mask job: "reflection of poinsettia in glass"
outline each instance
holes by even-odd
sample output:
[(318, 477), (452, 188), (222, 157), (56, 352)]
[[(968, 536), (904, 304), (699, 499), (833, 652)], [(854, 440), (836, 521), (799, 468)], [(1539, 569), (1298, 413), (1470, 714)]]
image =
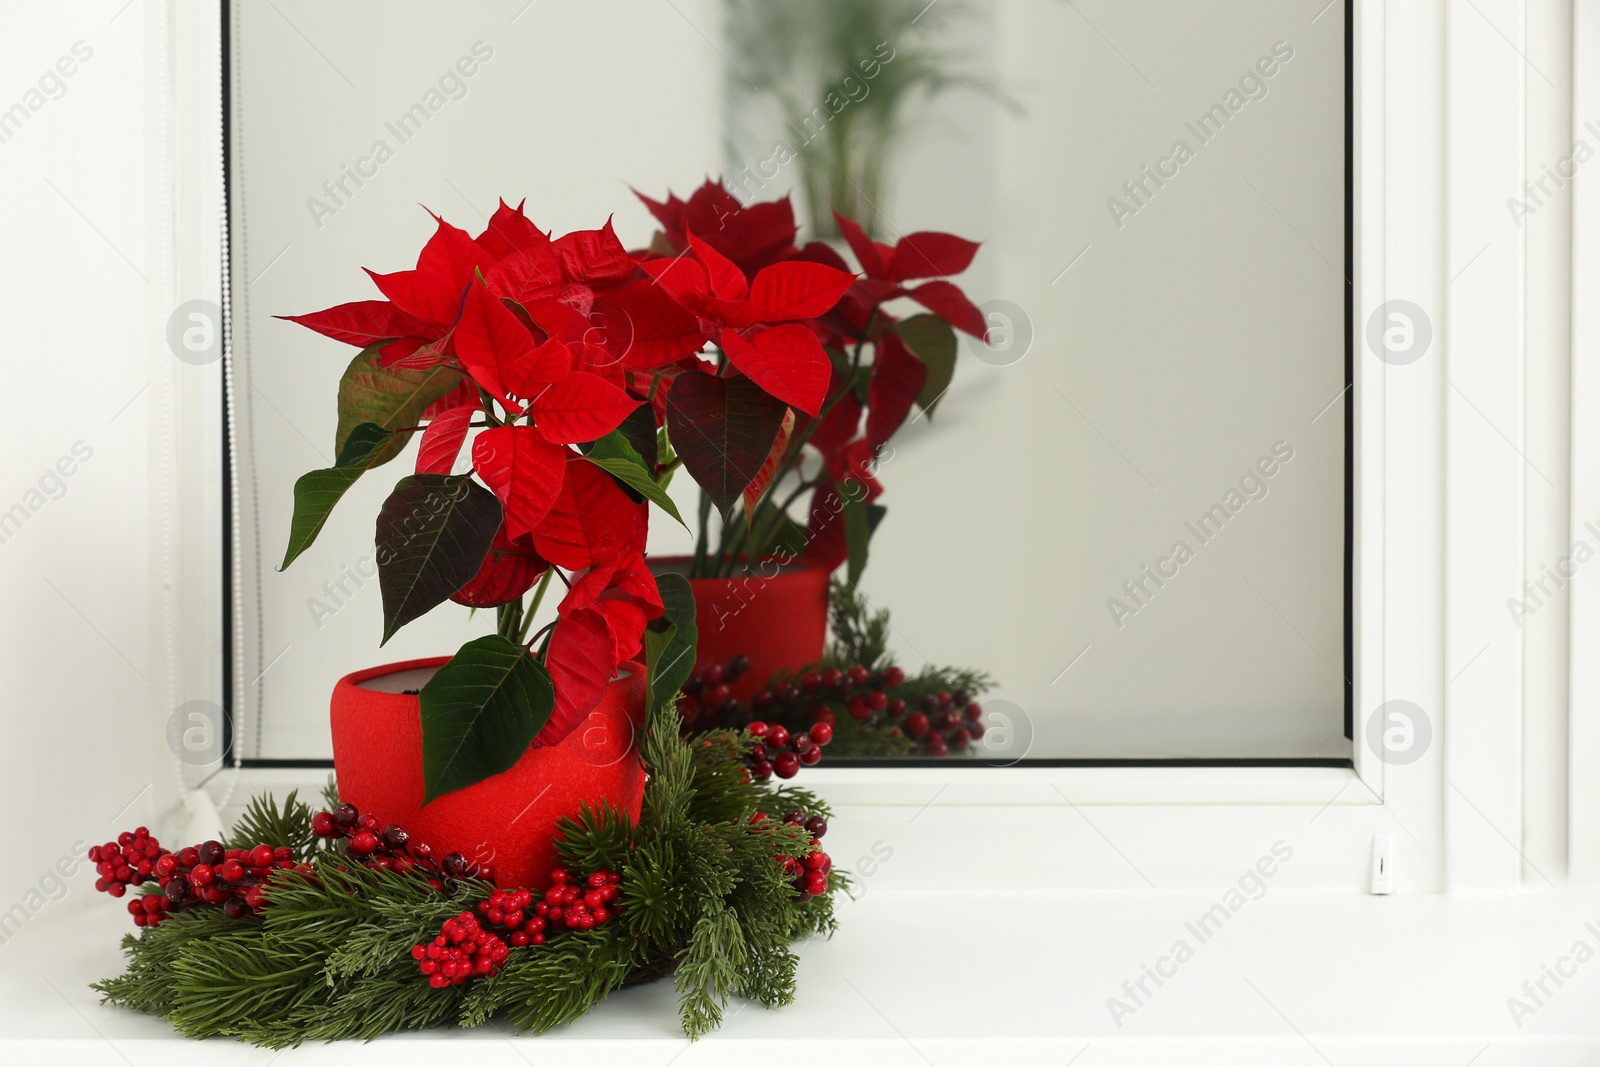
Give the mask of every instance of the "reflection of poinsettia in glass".
[[(728, 574), (744, 559), (805, 555), (858, 574), (879, 517), (878, 452), (917, 404), (931, 412), (954, 373), (955, 328), (981, 335), (983, 316), (945, 276), (965, 270), (978, 246), (947, 234), (915, 233), (890, 246), (872, 243), (849, 219), (839, 219), (865, 278), (824, 243), (799, 247), (789, 200), (744, 205), (711, 181), (686, 200), (644, 201), (664, 227), (648, 251), (629, 253), (607, 225), (552, 238), (503, 201), (477, 238), (439, 219), (413, 270), (369, 275), (384, 296), (289, 319), (360, 349), (339, 383), (336, 465), (299, 479), (285, 567), (312, 543), (341, 496), (367, 470), (396, 458), (412, 433), (420, 437), (414, 474), (401, 479), (381, 509), (376, 530), (385, 638), (446, 600), (497, 612), (496, 633), (465, 645), (422, 691), (425, 780), (428, 800), (510, 768), (527, 747), (559, 743), (596, 707), (619, 666), (644, 652), (676, 667), (651, 680), (653, 693), (673, 693), (694, 661), (679, 648), (692, 632), (693, 602), (683, 577), (653, 578), (643, 559), (650, 500), (682, 522), (664, 488), (679, 465), (702, 487), (700, 541), (691, 575)], [(552, 575), (567, 589), (553, 621), (529, 635)], [(904, 296), (929, 310), (900, 320), (881, 305)], [(711, 504), (724, 516), (720, 545), (707, 544)], [(787, 508), (807, 492), (814, 496), (809, 517), (796, 523)], [(471, 470), (453, 474), (465, 450)]]
[[(854, 221), (836, 216), (864, 278), (826, 243), (795, 244), (797, 229), (788, 199), (746, 204), (709, 180), (686, 201), (670, 194), (665, 203), (640, 196), (664, 229), (639, 267), (684, 310), (719, 351), (715, 365), (697, 356), (670, 362), (666, 353), (628, 354), (628, 366), (655, 374), (649, 396), (676, 452), (667, 462), (684, 466), (725, 518), (719, 545), (711, 547), (703, 529), (710, 505), (702, 505), (702, 535), (691, 570), (693, 577), (732, 575), (744, 560), (807, 557), (832, 568), (849, 559), (852, 582), (865, 562), (868, 540), (882, 515), (876, 471), (885, 444), (917, 405), (930, 413), (951, 382), (956, 351), (955, 328), (982, 337), (984, 316), (947, 277), (967, 269), (979, 245), (945, 233), (913, 232), (891, 246), (872, 242)], [(904, 297), (928, 311), (899, 319), (883, 306)], [(798, 523), (788, 509), (810, 492), (810, 510)]]

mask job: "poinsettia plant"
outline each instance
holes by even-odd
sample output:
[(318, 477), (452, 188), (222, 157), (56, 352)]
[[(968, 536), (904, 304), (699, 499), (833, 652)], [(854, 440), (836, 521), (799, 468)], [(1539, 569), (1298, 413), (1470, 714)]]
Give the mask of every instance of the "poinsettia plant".
[[(683, 575), (654, 576), (644, 558), (650, 503), (683, 522), (665, 487), (681, 465), (702, 489), (693, 576), (722, 575), (780, 549), (858, 574), (881, 508), (875, 471), (880, 450), (917, 404), (930, 412), (952, 379), (956, 328), (981, 336), (984, 317), (946, 276), (965, 270), (978, 245), (943, 233), (914, 233), (892, 246), (872, 242), (851, 219), (837, 219), (861, 268), (857, 273), (827, 244), (798, 245), (789, 199), (746, 205), (709, 180), (688, 200), (644, 201), (664, 228), (649, 248), (629, 253), (610, 226), (552, 237), (503, 201), (476, 238), (439, 218), (413, 270), (370, 275), (382, 296), (287, 319), (360, 349), (340, 379), (335, 465), (299, 478), (284, 568), (312, 544), (339, 499), (364, 473), (399, 456), (411, 434), (420, 436), (413, 473), (400, 479), (380, 510), (375, 529), (384, 639), (445, 601), (496, 611), (496, 632), (465, 644), (421, 691), (426, 800), (511, 768), (527, 748), (560, 743), (597, 706), (618, 669), (642, 655), (650, 664), (652, 700), (674, 695), (693, 664), (694, 604)], [(534, 619), (554, 576), (565, 589), (553, 621), (533, 631)], [(905, 296), (929, 311), (898, 319), (882, 306)], [(802, 524), (788, 510), (808, 491), (812, 508)], [(712, 506), (723, 518), (718, 546), (708, 543)]]
[[(865, 564), (869, 537), (884, 514), (876, 472), (886, 444), (917, 406), (931, 413), (953, 378), (957, 329), (982, 338), (986, 328), (983, 314), (948, 277), (965, 271), (979, 245), (946, 233), (914, 232), (889, 245), (873, 241), (854, 220), (834, 214), (860, 271), (825, 242), (795, 243), (798, 231), (789, 199), (743, 204), (720, 184), (709, 180), (686, 201), (670, 194), (664, 203), (640, 196), (664, 229), (638, 265), (677, 305), (693, 315), (712, 348), (674, 361), (665, 352), (629, 353), (629, 366), (653, 373), (648, 392), (672, 450), (660, 453), (669, 465), (681, 464), (702, 488), (698, 542), (689, 574), (694, 577), (727, 576), (768, 557), (813, 559), (831, 570), (848, 561), (852, 585)], [(884, 305), (903, 297), (927, 311), (897, 318)], [(717, 545), (710, 544), (709, 511), (715, 505), (723, 520)], [(806, 514), (797, 522), (790, 508), (810, 493)]]
[[(440, 219), (414, 270), (370, 275), (386, 300), (360, 301), (289, 319), (362, 349), (340, 379), (336, 464), (298, 479), (285, 568), (312, 543), (340, 498), (365, 472), (396, 457), (411, 434), (421, 434), (413, 473), (400, 479), (379, 513), (375, 535), (386, 642), (401, 627), (445, 601), (496, 610), (496, 633), (469, 642), (424, 686), (421, 695), (426, 800), (507, 770), (528, 747), (558, 744), (597, 706), (618, 669), (645, 648), (670, 666), (651, 682), (653, 690), (672, 693), (691, 664), (693, 601), (682, 579), (657, 582), (644, 561), (649, 499), (677, 518), (676, 508), (654, 479), (655, 421), (619, 356), (634, 344), (678, 359), (702, 345), (693, 320), (653, 287), (609, 227), (553, 238), (503, 203), (476, 238)], [(657, 337), (622, 341), (607, 336), (608, 316), (665, 328)], [(553, 622), (529, 634), (553, 575), (565, 588)], [(466, 447), (471, 470), (454, 473)]]

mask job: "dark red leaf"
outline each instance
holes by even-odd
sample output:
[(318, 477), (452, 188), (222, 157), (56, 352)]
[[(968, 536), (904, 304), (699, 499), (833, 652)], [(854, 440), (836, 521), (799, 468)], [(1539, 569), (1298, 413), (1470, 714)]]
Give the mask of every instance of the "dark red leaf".
[(981, 339), (986, 333), (987, 325), (982, 313), (957, 286), (947, 281), (930, 281), (908, 292), (909, 296), (945, 320), (954, 327)]
[(908, 350), (893, 331), (885, 330), (880, 338), (877, 353), (870, 375), (868, 388), (867, 441), (876, 448), (889, 439), (905, 420), (922, 389), (927, 376), (927, 367)]
[(885, 274), (892, 250), (875, 243), (857, 223), (835, 211), (833, 214), (841, 233), (853, 251), (864, 272), (871, 278), (882, 278)]
[(667, 399), (667, 427), (672, 442), (690, 475), (702, 486), (722, 513), (726, 515), (761, 469), (782, 426), (787, 408), (748, 378), (721, 378), (697, 372), (681, 374), (673, 383)]
[(969, 266), (979, 247), (977, 243), (946, 233), (925, 231), (909, 234), (899, 240), (885, 273), (886, 280), (898, 282), (921, 278), (940, 277), (961, 273)]

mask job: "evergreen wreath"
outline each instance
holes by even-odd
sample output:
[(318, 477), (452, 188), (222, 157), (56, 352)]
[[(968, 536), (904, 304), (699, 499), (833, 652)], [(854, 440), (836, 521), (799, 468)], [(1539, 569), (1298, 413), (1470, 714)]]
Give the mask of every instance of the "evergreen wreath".
[[(164, 1018), (187, 1037), (231, 1036), (272, 1048), (445, 1025), (478, 1026), (498, 1015), (518, 1031), (544, 1032), (579, 1017), (617, 988), (672, 974), (683, 1031), (696, 1039), (718, 1026), (733, 995), (772, 1007), (792, 1003), (796, 988), (796, 940), (835, 929), (832, 896), (849, 882), (817, 846), (831, 812), (813, 793), (752, 778), (745, 763), (755, 739), (743, 731), (711, 730), (686, 739), (669, 701), (653, 708), (641, 751), (649, 776), (638, 825), (607, 804), (564, 822), (557, 849), (564, 866), (538, 906), (527, 891), (497, 890), (456, 853), (436, 862), (396, 826), (376, 831), (347, 812), (316, 812), (291, 793), (281, 807), (271, 797), (254, 799), (227, 841), (167, 853), (143, 828), (90, 851), (101, 877), (96, 887), (119, 897), (134, 888), (129, 907), (141, 932), (123, 938), (127, 972), (94, 985), (105, 1001)], [(555, 918), (565, 900), (568, 928)]]

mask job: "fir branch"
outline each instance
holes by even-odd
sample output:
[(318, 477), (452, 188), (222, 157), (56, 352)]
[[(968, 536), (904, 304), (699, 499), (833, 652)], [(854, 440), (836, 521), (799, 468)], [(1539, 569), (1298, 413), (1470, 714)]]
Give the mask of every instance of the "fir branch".
[(681, 957), (674, 984), (679, 996), (679, 1017), (685, 1033), (693, 1040), (721, 1025), (724, 1007), (738, 985), (740, 971), (747, 963), (747, 945), (736, 915), (732, 910), (718, 902), (706, 908), (696, 923), (688, 944)]
[(636, 848), (637, 838), (634, 825), (627, 815), (606, 800), (602, 800), (598, 809), (591, 809), (587, 802), (581, 803), (577, 820), (563, 818), (558, 823), (561, 833), (555, 844), (557, 853), (568, 867), (590, 873), (603, 868), (620, 871)]
[(248, 849), (264, 843), (276, 848), (289, 846), (296, 860), (308, 860), (316, 849), (318, 839), (311, 831), (309, 823), (314, 809), (297, 799), (297, 789), (287, 795), (281, 808), (274, 797), (266, 795), (253, 798), (227, 837), (225, 848)]

